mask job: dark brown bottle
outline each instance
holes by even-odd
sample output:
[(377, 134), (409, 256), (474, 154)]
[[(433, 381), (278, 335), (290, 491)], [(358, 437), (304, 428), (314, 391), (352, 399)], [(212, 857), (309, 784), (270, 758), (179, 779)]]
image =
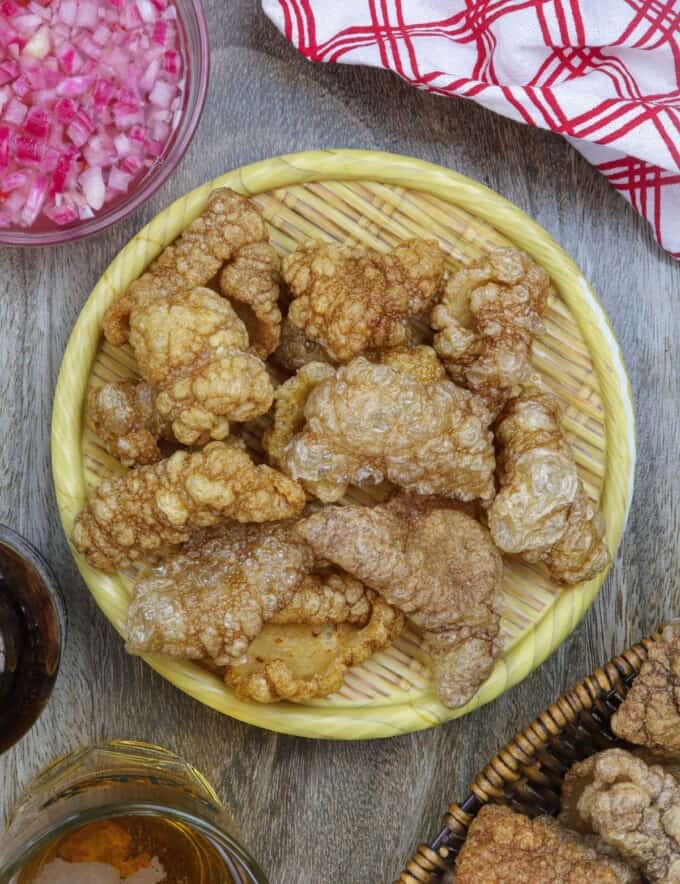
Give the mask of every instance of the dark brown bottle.
[(51, 693), (58, 671), (65, 631), (65, 609), (56, 578), (38, 550), (10, 529), (0, 525), (0, 754), (20, 739), (38, 718)]

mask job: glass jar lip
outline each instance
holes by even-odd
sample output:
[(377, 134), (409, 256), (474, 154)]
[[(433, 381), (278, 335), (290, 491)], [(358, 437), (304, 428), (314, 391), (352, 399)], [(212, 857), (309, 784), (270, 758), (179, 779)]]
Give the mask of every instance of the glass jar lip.
[(40, 831), (23, 844), (18, 854), (2, 862), (8, 864), (0, 867), (0, 884), (10, 884), (13, 876), (20, 872), (40, 848), (45, 846), (52, 840), (88, 823), (125, 816), (163, 816), (185, 824), (206, 837), (216, 846), (226, 851), (229, 859), (238, 863), (238, 872), (244, 872), (248, 875), (247, 884), (269, 884), (267, 877), (250, 853), (224, 831), (200, 815), (195, 815), (171, 806), (162, 805), (151, 802), (121, 802), (113, 804), (106, 804), (71, 814)]
[[(210, 50), (208, 29), (202, 0), (184, 0), (195, 19), (198, 37), (198, 52), (187, 60), (190, 65), (197, 65), (196, 99), (188, 109), (180, 124), (181, 134), (172, 145), (166, 156), (161, 156), (157, 165), (141, 187), (111, 209), (73, 226), (36, 233), (29, 230), (0, 230), (0, 246), (28, 247), (61, 245), (90, 237), (124, 220), (152, 196), (170, 177), (184, 156), (196, 132), (206, 102), (210, 69)], [(180, 11), (180, 16), (187, 14)]]

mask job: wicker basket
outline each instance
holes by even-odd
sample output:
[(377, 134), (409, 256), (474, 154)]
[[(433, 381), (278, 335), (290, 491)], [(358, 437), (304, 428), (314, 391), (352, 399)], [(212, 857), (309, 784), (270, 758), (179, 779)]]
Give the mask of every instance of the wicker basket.
[(504, 803), (530, 816), (545, 814), (555, 815), (559, 809), (561, 784), (567, 770), (575, 763), (595, 753), (621, 744), (610, 729), (611, 717), (625, 697), (648, 654), (649, 647), (662, 635), (660, 630), (605, 664), (565, 693), (512, 739), (478, 774), (471, 785), (467, 797), (459, 804), (450, 805), (443, 819), (443, 828), (430, 844), (421, 844), (406, 865), (396, 884), (434, 884), (443, 872), (450, 870), (465, 840), (468, 828), (479, 810), (486, 803)]

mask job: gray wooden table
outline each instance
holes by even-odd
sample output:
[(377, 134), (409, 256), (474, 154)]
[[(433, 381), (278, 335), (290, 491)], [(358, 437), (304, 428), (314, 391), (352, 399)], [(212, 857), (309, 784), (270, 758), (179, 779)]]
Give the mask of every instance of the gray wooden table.
[[(46, 553), (61, 578), (69, 606), (70, 632), (60, 678), (48, 709), (32, 732), (0, 761), (0, 810), (6, 815), (20, 790), (45, 763), (78, 745), (105, 738), (125, 737), (160, 742), (189, 759), (213, 781), (240, 825), (243, 837), (276, 884), (371, 884), (391, 881), (416, 843), (437, 828), (444, 805), (463, 793), (470, 777), (516, 729), (576, 679), (680, 609), (679, 473), (680, 415), (680, 268), (655, 245), (647, 226), (586, 162), (558, 137), (509, 122), (464, 101), (451, 101), (417, 92), (386, 72), (346, 67), (313, 66), (296, 55), (250, 0), (206, 0), (212, 44), (212, 75), (208, 104), (193, 144), (173, 178), (127, 222), (84, 243), (40, 251), (0, 250), (0, 519), (24, 534)], [(613, 570), (596, 604), (569, 640), (543, 667), (493, 704), (459, 722), (402, 738), (354, 744), (319, 742), (274, 735), (217, 715), (180, 693), (123, 650), (123, 644), (95, 606), (75, 568), (59, 524), (50, 474), (49, 447), (51, 401), (62, 354), (78, 312), (103, 269), (133, 233), (162, 208), (193, 186), (232, 167), (285, 152), (324, 147), (374, 148), (409, 154), (456, 169), (496, 189), (535, 218), (571, 253), (601, 296), (623, 348), (636, 398), (639, 449), (635, 497), (628, 527)]]

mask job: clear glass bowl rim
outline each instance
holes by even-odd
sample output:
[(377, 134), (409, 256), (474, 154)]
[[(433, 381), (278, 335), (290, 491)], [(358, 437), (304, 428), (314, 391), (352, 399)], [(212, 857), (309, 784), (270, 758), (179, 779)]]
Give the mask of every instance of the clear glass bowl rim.
[[(76, 241), (94, 235), (126, 218), (158, 190), (175, 170), (192, 141), (203, 111), (207, 94), (210, 69), (210, 49), (207, 23), (202, 0), (186, 0), (178, 4), (180, 14), (185, 20), (188, 14), (194, 16), (198, 39), (198, 52), (190, 56), (188, 62), (192, 67), (192, 75), (196, 76), (196, 99), (180, 123), (182, 131), (156, 169), (147, 178), (143, 186), (121, 201), (113, 208), (74, 226), (40, 232), (17, 230), (0, 230), (0, 246), (12, 246), (27, 247), (57, 245)], [(182, 5), (188, 8), (183, 11)]]
[(2, 861), (8, 863), (4, 868), (0, 865), (0, 884), (9, 884), (13, 876), (20, 872), (37, 851), (51, 841), (77, 827), (104, 819), (111, 819), (122, 816), (156, 816), (161, 815), (183, 823), (191, 827), (226, 851), (230, 859), (235, 860), (250, 877), (252, 884), (269, 884), (267, 877), (251, 855), (223, 830), (204, 818), (172, 807), (159, 805), (152, 802), (123, 802), (114, 804), (107, 804), (74, 813), (49, 826), (23, 844), (19, 853)]

